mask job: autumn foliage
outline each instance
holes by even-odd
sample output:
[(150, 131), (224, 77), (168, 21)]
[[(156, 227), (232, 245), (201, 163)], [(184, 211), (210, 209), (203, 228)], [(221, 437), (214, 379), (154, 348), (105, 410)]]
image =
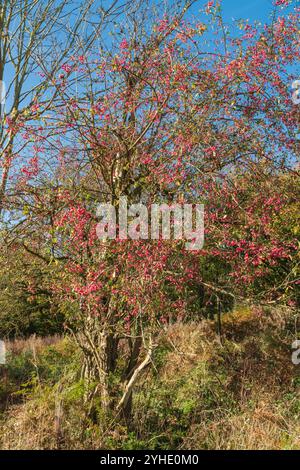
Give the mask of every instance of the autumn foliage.
[[(38, 98), (27, 110), (28, 115), (6, 116), (4, 131), (27, 142), (27, 152), (3, 156), (3, 165), (10, 168), (10, 180), (3, 202), (5, 212), (12, 215), (7, 239), (17, 252), (24, 252), (52, 267), (51, 282), (46, 284), (55, 300), (66, 308), (65, 329), (73, 334), (83, 352), (84, 360), (82, 373), (88, 384), (87, 400), (100, 393), (104, 409), (119, 408), (126, 420), (130, 419), (130, 403), (139, 363), (150, 364), (157, 334), (165, 324), (177, 319), (197, 319), (215, 313), (216, 305), (225, 310), (238, 301), (249, 297), (258, 302), (296, 305), (298, 278), (299, 190), (297, 186), (298, 171), (296, 161), (299, 150), (299, 109), (291, 100), (291, 83), (297, 76), (295, 71), (299, 58), (298, 28), (299, 16), (298, 10), (278, 11), (271, 24), (262, 25), (240, 22), (239, 29), (230, 28), (223, 23), (219, 6), (209, 1), (200, 20), (189, 17), (187, 4), (181, 11), (158, 18), (150, 25), (141, 25), (135, 15), (127, 29), (114, 32), (108, 48), (93, 48), (84, 54), (69, 54), (58, 73), (50, 78), (49, 94), (55, 94), (55, 107)], [(182, 240), (98, 240), (96, 209), (99, 202), (109, 202), (118, 208), (120, 197), (125, 195), (133, 203), (203, 203), (205, 207), (205, 243), (202, 250), (188, 252)], [(120, 369), (118, 385), (112, 387), (109, 375)], [(120, 346), (125, 344), (126, 358), (120, 358)], [(289, 3), (276, 1), (277, 6)]]

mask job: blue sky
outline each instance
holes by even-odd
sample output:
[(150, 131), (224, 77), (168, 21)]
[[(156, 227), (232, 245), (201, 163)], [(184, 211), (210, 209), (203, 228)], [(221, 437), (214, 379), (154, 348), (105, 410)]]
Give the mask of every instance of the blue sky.
[[(228, 22), (234, 19), (249, 19), (251, 23), (252, 21), (257, 20), (264, 22), (268, 20), (273, 9), (273, 0), (222, 0), (222, 7), (224, 19)], [(201, 3), (197, 1), (194, 10), (195, 14), (199, 8), (199, 3), (201, 6), (206, 4), (208, 0), (203, 0)], [(285, 8), (277, 7), (279, 13), (285, 14), (289, 9)], [(297, 5), (297, 0), (292, 1), (293, 6)]]
[(271, 10), (272, 10), (272, 0), (223, 0), (223, 12), (226, 20), (237, 19), (242, 18), (251, 20), (259, 20), (263, 21), (267, 20)]

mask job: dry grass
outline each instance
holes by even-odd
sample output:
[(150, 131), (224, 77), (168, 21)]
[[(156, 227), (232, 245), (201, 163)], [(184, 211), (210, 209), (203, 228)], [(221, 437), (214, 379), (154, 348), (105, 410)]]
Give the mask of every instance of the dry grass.
[(49, 402), (47, 404), (35, 401), (29, 401), (21, 405), (13, 406), (10, 410), (6, 420), (1, 430), (2, 438), (1, 448), (4, 450), (28, 450), (53, 449), (57, 448), (57, 443), (55, 438), (54, 425), (54, 409)]
[(19, 354), (26, 351), (33, 351), (37, 353), (41, 352), (45, 347), (53, 345), (58, 343), (61, 339), (61, 335), (56, 335), (44, 337), (37, 337), (35, 334), (26, 339), (19, 338), (19, 339), (10, 340), (5, 342), (7, 351), (12, 354), (18, 355)]
[(200, 323), (193, 322), (186, 324), (176, 323), (169, 327), (164, 334), (162, 341), (171, 349), (167, 356), (165, 363), (160, 372), (162, 380), (167, 382), (177, 380), (178, 376), (181, 376), (193, 368), (199, 361), (206, 362), (210, 361), (214, 353), (214, 347), (219, 346), (219, 341), (214, 332), (212, 322), (204, 320)]
[[(224, 338), (221, 346), (212, 322), (204, 321), (200, 323), (176, 324), (168, 328), (164, 340), (171, 348), (159, 373), (162, 384), (173, 396), (173, 405), (180, 409), (190, 405), (194, 407), (189, 416), (189, 428), (179, 448), (184, 449), (300, 449), (300, 387), (300, 370), (291, 362), (291, 344), (297, 334), (297, 315), (289, 310), (273, 309), (266, 312), (256, 308), (243, 307), (223, 317)], [(139, 414), (140, 420), (144, 411)]]
[(183, 443), (181, 448), (190, 449), (207, 448), (219, 450), (277, 450), (300, 449), (300, 427), (299, 420), (288, 418), (282, 414), (282, 410), (274, 405), (274, 398), (272, 394), (259, 397), (254, 409), (246, 409), (239, 414), (225, 417), (223, 419), (206, 422), (201, 425), (193, 425)]
[[(143, 442), (143, 448), (213, 449), (300, 449), (300, 369), (291, 363), (291, 344), (298, 328), (296, 315), (292, 312), (276, 309), (265, 312), (256, 308), (243, 307), (223, 317), (223, 344), (215, 333), (215, 326), (211, 320), (185, 324), (179, 323), (169, 326), (161, 336), (156, 366), (143, 377), (137, 387), (135, 402), (135, 417), (137, 440), (124, 448), (138, 448), (138, 442)], [(90, 448), (121, 448), (126, 440), (126, 433), (116, 422), (109, 435), (110, 440), (104, 443), (96, 428), (86, 421), (80, 399), (68, 398), (64, 390), (62, 396), (64, 412), (62, 419), (63, 440), (58, 439), (55, 426), (56, 393), (53, 388), (47, 386), (30, 399), (9, 409), (0, 429), (2, 449), (44, 449), (67, 448), (71, 449)], [(48, 345), (54, 345), (57, 350), (63, 349), (62, 342), (58, 337), (41, 339), (33, 338), (27, 341), (14, 341), (8, 347), (15, 354), (28, 349), (34, 349), (38, 354)], [(65, 385), (72, 390), (72, 381)]]

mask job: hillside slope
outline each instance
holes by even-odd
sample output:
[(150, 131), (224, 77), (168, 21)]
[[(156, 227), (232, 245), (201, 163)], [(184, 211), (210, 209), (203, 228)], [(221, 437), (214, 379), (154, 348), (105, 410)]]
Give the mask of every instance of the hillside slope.
[(109, 425), (102, 429), (90, 416), (88, 404), (84, 404), (84, 392), (79, 370), (80, 354), (70, 339), (57, 337), (45, 339), (34, 338), (10, 343), (9, 361), (1, 382), (1, 449), (83, 449), (116, 448), (133, 449), (300, 449), (300, 366), (293, 365), (291, 358), (291, 344), (297, 337), (297, 313), (280, 309), (269, 309), (240, 307), (234, 313), (224, 315), (222, 343), (215, 332), (215, 322), (206, 320), (196, 323), (176, 323), (166, 328), (160, 339), (152, 367), (147, 370), (136, 387), (134, 398), (134, 426), (129, 430), (113, 416)]

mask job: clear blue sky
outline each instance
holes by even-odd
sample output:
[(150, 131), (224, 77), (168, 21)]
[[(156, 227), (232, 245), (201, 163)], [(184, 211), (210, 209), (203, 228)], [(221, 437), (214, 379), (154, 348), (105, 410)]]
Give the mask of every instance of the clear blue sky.
[[(228, 22), (234, 19), (249, 19), (250, 22), (257, 20), (265, 22), (270, 18), (270, 14), (274, 7), (273, 0), (222, 0), (222, 7), (224, 19)], [(282, 9), (281, 7), (277, 7), (278, 13), (285, 14), (287, 11), (292, 10), (292, 7), (300, 3), (299, 1), (293, 0), (291, 6), (291, 7)], [(205, 5), (207, 2), (207, 0), (200, 1), (202, 2), (197, 2), (194, 8), (194, 14), (199, 10), (199, 5)]]
[(223, 0), (223, 12), (226, 20), (237, 19), (242, 18), (246, 19), (247, 18), (252, 21), (257, 20), (263, 21), (267, 20), (270, 13), (272, 9), (272, 0)]

